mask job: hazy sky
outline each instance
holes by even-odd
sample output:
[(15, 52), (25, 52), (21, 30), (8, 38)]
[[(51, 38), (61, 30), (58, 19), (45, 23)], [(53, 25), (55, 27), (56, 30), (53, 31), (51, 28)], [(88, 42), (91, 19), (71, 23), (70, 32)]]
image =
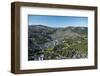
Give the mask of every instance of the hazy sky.
[(41, 15), (29, 15), (28, 18), (28, 25), (40, 25), (38, 24), (45, 25), (51, 27), (61, 27), (74, 26), (83, 26), (87, 27), (88, 23), (88, 17), (79, 17), (75, 16), (77, 17), (73, 16), (55, 16)]

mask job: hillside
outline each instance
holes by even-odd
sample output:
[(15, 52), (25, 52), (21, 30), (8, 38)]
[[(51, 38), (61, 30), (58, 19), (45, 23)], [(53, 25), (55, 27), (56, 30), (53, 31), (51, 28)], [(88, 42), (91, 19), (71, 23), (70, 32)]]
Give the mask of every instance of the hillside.
[(72, 59), (87, 58), (88, 45), (87, 41), (88, 43), (87, 34), (88, 28), (86, 27), (71, 27), (59, 28), (55, 28), (42, 25), (29, 25), (28, 28), (28, 60), (44, 60), (59, 59)]

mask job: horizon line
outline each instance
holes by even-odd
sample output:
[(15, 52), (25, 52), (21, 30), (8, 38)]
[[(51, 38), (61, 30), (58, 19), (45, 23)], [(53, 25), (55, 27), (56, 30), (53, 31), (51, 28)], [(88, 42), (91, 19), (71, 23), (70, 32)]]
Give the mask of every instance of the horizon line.
[(75, 25), (77, 26), (73, 25), (61, 26), (57, 27), (59, 26), (51, 26), (40, 24), (32, 24), (27, 26), (39, 26), (37, 25), (44, 26), (57, 28), (61, 28), (70, 27), (89, 27), (85, 25), (86, 26), (82, 25)]

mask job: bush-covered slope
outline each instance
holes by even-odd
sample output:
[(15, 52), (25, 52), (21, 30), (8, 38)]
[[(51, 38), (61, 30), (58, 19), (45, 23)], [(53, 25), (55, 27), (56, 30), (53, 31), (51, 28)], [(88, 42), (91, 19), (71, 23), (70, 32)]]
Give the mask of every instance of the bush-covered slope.
[(42, 25), (29, 25), (28, 30), (28, 60), (44, 60), (59, 59), (72, 59), (85, 58), (87, 57), (88, 45), (87, 33), (88, 29), (87, 27), (73, 27), (59, 28), (55, 28), (49, 27)]

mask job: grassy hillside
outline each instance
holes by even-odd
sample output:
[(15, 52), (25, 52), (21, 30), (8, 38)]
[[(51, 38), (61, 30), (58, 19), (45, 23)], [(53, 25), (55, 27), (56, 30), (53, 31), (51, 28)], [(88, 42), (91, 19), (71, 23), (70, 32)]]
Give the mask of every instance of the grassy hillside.
[(88, 48), (88, 39), (87, 34), (88, 28), (86, 27), (73, 27), (59, 28), (55, 28), (49, 27), (42, 25), (30, 25), (28, 29), (28, 60), (44, 60), (59, 59), (72, 59), (87, 58)]

